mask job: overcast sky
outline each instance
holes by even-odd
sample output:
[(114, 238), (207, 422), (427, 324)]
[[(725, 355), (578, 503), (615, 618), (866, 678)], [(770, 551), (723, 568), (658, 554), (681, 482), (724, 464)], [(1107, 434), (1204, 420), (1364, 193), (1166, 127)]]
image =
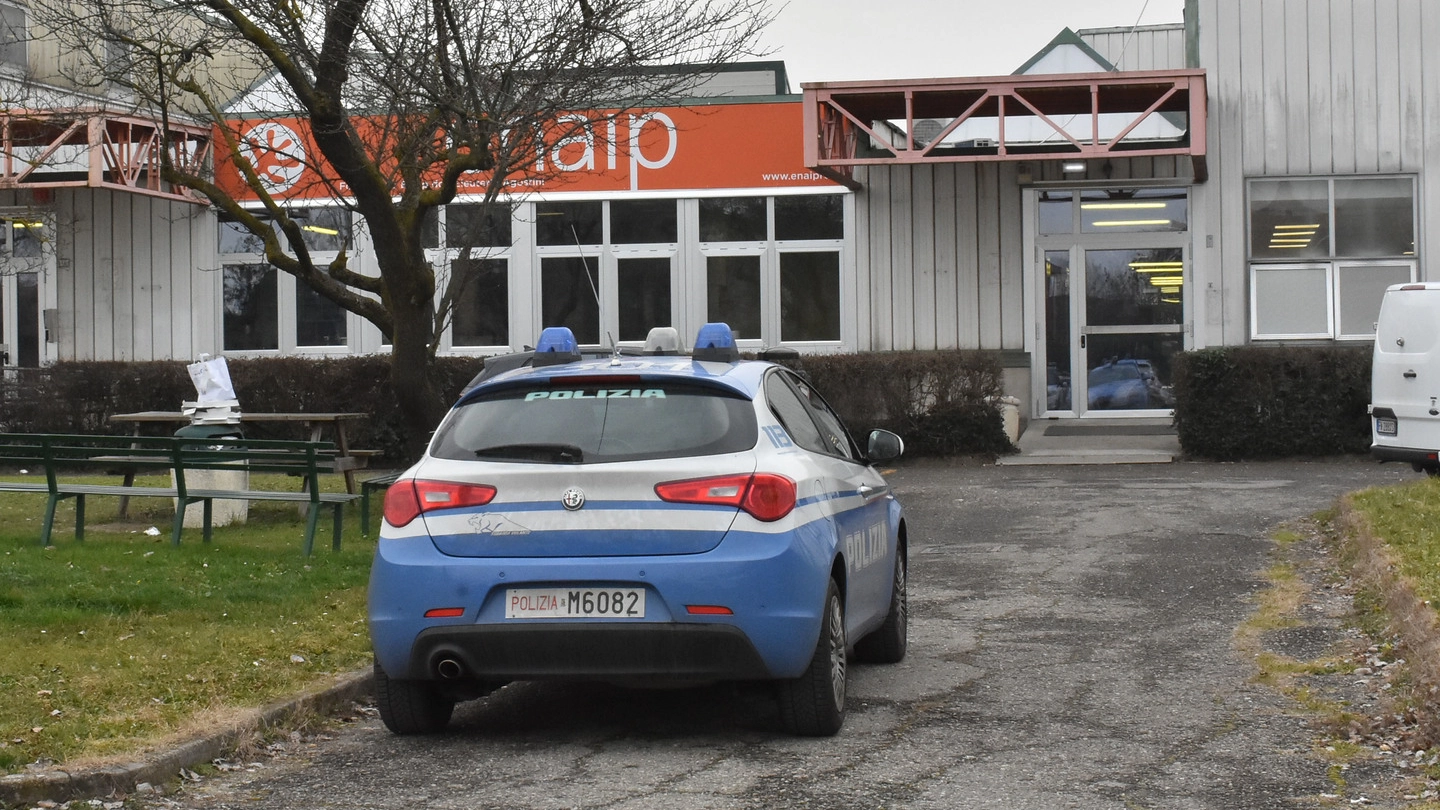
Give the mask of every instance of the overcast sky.
[(785, 61), (793, 92), (799, 92), (801, 82), (1003, 75), (1011, 73), (1064, 29), (1182, 23), (1184, 0), (787, 0), (772, 0), (780, 12), (767, 31), (762, 47), (774, 52), (767, 58)]

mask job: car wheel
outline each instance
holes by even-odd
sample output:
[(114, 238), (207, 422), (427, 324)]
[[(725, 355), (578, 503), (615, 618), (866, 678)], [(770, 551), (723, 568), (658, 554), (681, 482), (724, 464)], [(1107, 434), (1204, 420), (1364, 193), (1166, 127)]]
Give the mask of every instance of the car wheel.
[(435, 733), (442, 730), (448, 725), (456, 701), (445, 697), (433, 684), (423, 681), (390, 679), (377, 662), (374, 666), (374, 687), (377, 706), (383, 722), (391, 732), (402, 735)]
[(906, 587), (907, 575), (907, 566), (903, 548), (897, 548), (891, 599), (888, 612), (882, 626), (855, 643), (856, 659), (864, 662), (888, 664), (901, 662), (906, 655), (908, 644), (908, 604)]
[(830, 736), (838, 732), (844, 722), (848, 672), (843, 603), (833, 578), (828, 585), (819, 637), (809, 666), (799, 678), (779, 683), (779, 703), (783, 726), (792, 733), (809, 736)]

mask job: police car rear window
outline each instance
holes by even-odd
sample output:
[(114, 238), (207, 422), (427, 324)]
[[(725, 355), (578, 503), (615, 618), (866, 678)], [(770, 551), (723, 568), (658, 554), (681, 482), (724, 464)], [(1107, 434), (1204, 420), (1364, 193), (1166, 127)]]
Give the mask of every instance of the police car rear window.
[(668, 382), (627, 382), (604, 387), (591, 383), (567, 387), (562, 379), (552, 384), (507, 389), (479, 397), (457, 408), (437, 433), (430, 452), (440, 458), (471, 460), (568, 464), (597, 463), (732, 453), (753, 449), (759, 436), (753, 405), (745, 398), (707, 387)]

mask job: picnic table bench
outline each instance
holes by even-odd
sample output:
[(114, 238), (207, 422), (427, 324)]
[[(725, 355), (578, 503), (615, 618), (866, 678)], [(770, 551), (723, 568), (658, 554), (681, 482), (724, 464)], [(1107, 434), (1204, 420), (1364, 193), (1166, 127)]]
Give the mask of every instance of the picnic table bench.
[[(213, 499), (298, 502), (307, 506), (304, 554), (311, 554), (321, 506), (330, 507), (333, 513), (332, 549), (341, 547), (343, 505), (360, 498), (361, 494), (321, 492), (319, 482), (320, 473), (336, 472), (337, 447), (329, 442), (267, 440), (211, 437), (207, 438), (45, 434), (0, 434), (0, 465), (42, 469), (46, 481), (0, 482), (0, 491), (46, 493), (48, 497), (40, 542), (50, 546), (56, 508), (61, 500), (73, 498), (76, 504), (75, 537), (83, 542), (86, 496), (162, 497), (176, 500), (176, 513), (172, 528), (172, 545), (180, 543), (186, 506), (202, 503), (204, 542), (211, 541)], [(304, 478), (303, 490), (197, 488), (186, 485), (186, 470), (233, 470), (242, 465), (251, 472), (284, 474)], [(173, 472), (172, 486), (134, 486), (84, 483), (73, 480), (78, 474), (102, 473), (116, 463), (128, 471)]]

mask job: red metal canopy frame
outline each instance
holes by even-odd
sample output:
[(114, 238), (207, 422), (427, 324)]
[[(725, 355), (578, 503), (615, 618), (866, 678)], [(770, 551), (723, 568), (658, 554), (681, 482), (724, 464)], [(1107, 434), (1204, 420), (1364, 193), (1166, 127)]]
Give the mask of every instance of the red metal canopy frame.
[[(1068, 160), (1152, 156), (1190, 156), (1197, 184), (1206, 181), (1206, 90), (1204, 70), (1169, 70), (945, 79), (814, 83), (804, 83), (804, 157), (808, 168), (853, 188), (859, 187), (853, 177), (854, 166), (957, 162)], [(1170, 140), (1125, 140), (1148, 118), (1159, 113), (1181, 126), (1181, 136)], [(969, 120), (993, 119), (999, 136), (982, 144), (956, 144), (944, 140)], [(1007, 137), (1007, 122), (1021, 117), (1043, 123), (1047, 138), (1038, 142)], [(947, 121), (940, 131), (922, 143), (907, 136), (923, 118)], [(1101, 115), (1126, 121), (1116, 134), (1102, 133)], [(1088, 115), (1088, 136), (1073, 136), (1075, 118)]]
[(139, 117), (91, 109), (60, 109), (52, 110), (0, 110), (0, 189), (48, 189), (70, 187), (107, 188), (205, 205), (209, 201), (188, 189), (163, 182), (160, 177), (160, 149), (168, 149), (172, 163), (185, 172), (197, 173), (210, 165), (213, 141), (210, 128), (172, 122), (163, 128), (154, 121)]

